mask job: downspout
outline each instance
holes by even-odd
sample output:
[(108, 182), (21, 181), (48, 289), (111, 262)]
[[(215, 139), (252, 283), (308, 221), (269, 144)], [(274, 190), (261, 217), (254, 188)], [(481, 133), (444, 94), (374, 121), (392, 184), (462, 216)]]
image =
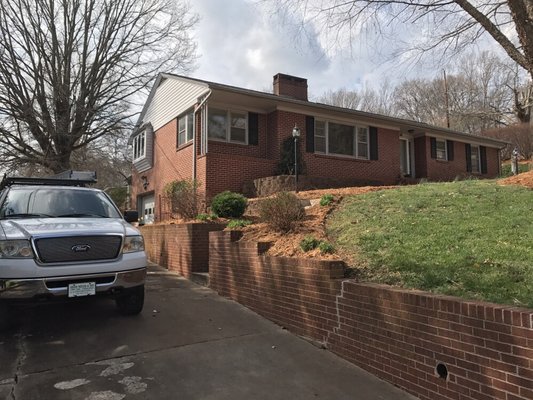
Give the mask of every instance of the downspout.
[[(196, 182), (197, 172), (197, 163), (196, 128), (196, 117), (197, 113), (205, 104), (213, 91), (209, 90), (207, 94), (199, 104), (194, 108), (193, 117), (193, 122), (194, 120), (193, 127), (193, 168), (192, 172), (193, 182)], [(204, 122), (202, 119), (201, 124), (202, 130), (204, 127)]]

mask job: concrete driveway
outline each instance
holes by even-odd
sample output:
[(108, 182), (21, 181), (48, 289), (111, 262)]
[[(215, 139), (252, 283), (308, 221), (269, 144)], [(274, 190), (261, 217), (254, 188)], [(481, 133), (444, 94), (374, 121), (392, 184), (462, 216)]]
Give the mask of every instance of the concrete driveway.
[(335, 356), (310, 344), (237, 304), (219, 297), (212, 291), (159, 269), (152, 269), (148, 277), (146, 305), (143, 313), (136, 317), (124, 317), (117, 314), (112, 300), (104, 299), (72, 303), (37, 305), (20, 309), (15, 326), (10, 331), (0, 333), (0, 399), (109, 400), (134, 399), (232, 399), (292, 399), (372, 400), (376, 399), (401, 400), (414, 398)]

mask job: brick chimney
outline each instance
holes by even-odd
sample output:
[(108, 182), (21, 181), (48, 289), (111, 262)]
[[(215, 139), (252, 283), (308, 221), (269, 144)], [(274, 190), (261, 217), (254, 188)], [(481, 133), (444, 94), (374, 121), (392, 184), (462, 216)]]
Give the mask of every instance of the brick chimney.
[(275, 95), (293, 98), (295, 99), (307, 101), (308, 99), (308, 92), (307, 79), (297, 77), (289, 75), (278, 73), (273, 78), (273, 87)]

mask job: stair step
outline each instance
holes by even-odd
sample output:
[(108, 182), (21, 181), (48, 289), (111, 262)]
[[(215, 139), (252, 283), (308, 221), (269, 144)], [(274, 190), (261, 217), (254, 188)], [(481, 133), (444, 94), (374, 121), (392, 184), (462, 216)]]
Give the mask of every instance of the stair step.
[(209, 273), (207, 272), (193, 272), (191, 276), (191, 281), (197, 284), (208, 287), (209, 285)]

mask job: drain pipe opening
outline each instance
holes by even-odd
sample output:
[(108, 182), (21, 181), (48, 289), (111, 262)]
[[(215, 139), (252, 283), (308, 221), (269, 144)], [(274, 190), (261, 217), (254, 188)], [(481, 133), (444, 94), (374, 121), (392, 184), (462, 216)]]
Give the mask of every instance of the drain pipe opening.
[(436, 374), (439, 378), (446, 379), (448, 378), (448, 370), (447, 366), (443, 363), (438, 363), (435, 369), (436, 373)]

